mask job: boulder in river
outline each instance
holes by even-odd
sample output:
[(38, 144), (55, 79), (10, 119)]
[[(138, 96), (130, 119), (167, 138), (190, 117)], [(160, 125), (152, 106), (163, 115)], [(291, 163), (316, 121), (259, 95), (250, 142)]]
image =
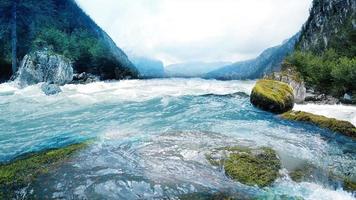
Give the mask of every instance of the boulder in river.
[(281, 114), (281, 118), (289, 120), (298, 121), (310, 123), (321, 127), (324, 128), (330, 129), (331, 131), (338, 132), (342, 134), (350, 137), (354, 139), (356, 139), (356, 127), (351, 123), (347, 121), (339, 120), (333, 118), (329, 118), (324, 116), (312, 114), (307, 112), (299, 111), (292, 111)]
[(26, 55), (23, 59), (16, 78), (21, 86), (26, 86), (36, 84), (42, 82), (52, 83), (58, 85), (63, 85), (72, 81), (73, 77), (73, 69), (71, 61), (63, 56), (53, 53), (47, 50), (37, 51)]
[(217, 166), (222, 165), (224, 169), (226, 174), (233, 179), (247, 185), (253, 186), (256, 185), (260, 187), (264, 187), (271, 184), (278, 178), (279, 174), (279, 170), (281, 167), (281, 163), (279, 158), (276, 152), (272, 149), (267, 147), (257, 148), (256, 149), (244, 147), (226, 147), (213, 150), (212, 153), (206, 155), (209, 162), (213, 165)]
[(41, 89), (47, 96), (54, 95), (60, 93), (62, 91), (59, 86), (54, 84), (44, 83), (43, 85), (42, 83)]
[(251, 103), (255, 106), (263, 110), (269, 111), (275, 113), (281, 113), (286, 112), (292, 109), (294, 105), (294, 100), (293, 89), (287, 84), (279, 81), (262, 79), (258, 81), (252, 91), (250, 98)]

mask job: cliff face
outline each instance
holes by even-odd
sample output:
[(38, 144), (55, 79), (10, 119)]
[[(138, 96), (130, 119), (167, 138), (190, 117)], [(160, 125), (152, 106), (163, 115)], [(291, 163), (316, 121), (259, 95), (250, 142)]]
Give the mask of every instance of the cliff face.
[(137, 78), (138, 74), (137, 70), (125, 54), (101, 28), (78, 6), (74, 0), (2, 0), (0, 3), (0, 71), (0, 81), (9, 79), (13, 72), (12, 68), (15, 60), (17, 68), (25, 55), (40, 50), (47, 49), (51, 52), (62, 55), (72, 61), (75, 73), (88, 72), (96, 75), (103, 79)]
[(303, 27), (299, 43), (297, 45), (300, 50), (305, 51), (311, 51), (317, 53), (321, 52), (328, 48), (334, 48), (339, 54), (350, 57), (355, 56), (356, 40), (356, 0), (314, 0), (312, 8), (310, 12), (310, 16), (306, 23)]

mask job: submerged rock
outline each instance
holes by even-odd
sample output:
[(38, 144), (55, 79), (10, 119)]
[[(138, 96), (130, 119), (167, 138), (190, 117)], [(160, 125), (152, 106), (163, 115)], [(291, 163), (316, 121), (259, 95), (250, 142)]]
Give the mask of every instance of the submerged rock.
[(43, 85), (42, 83), (41, 89), (47, 96), (54, 95), (59, 93), (62, 92), (62, 91), (59, 86), (54, 84), (44, 83)]
[(5, 199), (12, 199), (15, 191), (27, 185), (39, 176), (47, 173), (53, 169), (61, 163), (67, 160), (76, 152), (86, 147), (89, 143), (85, 142), (83, 143), (74, 144), (63, 148), (49, 150), (37, 153), (32, 153), (22, 157), (10, 163), (0, 165), (0, 197), (3, 197)]
[(36, 84), (42, 82), (46, 82), (55, 84), (59, 85), (63, 85), (72, 81), (73, 75), (73, 68), (70, 60), (60, 55), (52, 53), (46, 49), (42, 51), (37, 51), (33, 53), (26, 55), (23, 59), (21, 65), (19, 69), (17, 78), (16, 78), (21, 86), (26, 86)]
[(330, 129), (331, 131), (338, 132), (346, 136), (348, 136), (354, 139), (356, 139), (356, 127), (348, 121), (338, 120), (334, 118), (329, 118), (324, 116), (318, 115), (313, 114), (301, 111), (291, 111), (282, 114), (281, 117), (284, 119), (296, 121), (307, 122), (321, 127), (324, 128)]
[(266, 79), (275, 80), (280, 81), (286, 83), (293, 89), (294, 99), (295, 103), (303, 103), (306, 96), (306, 89), (305, 84), (302, 78), (300, 73), (294, 67), (288, 63), (283, 63), (282, 66), (282, 70), (279, 72), (275, 72), (271, 74), (264, 77)]
[(355, 179), (352, 180), (351, 178), (345, 175), (337, 175), (332, 172), (325, 169), (320, 168), (312, 164), (308, 163), (305, 164), (300, 166), (289, 172), (289, 175), (292, 180), (299, 183), (300, 182), (317, 182), (321, 184), (325, 183), (325, 181), (329, 185), (333, 185), (337, 188), (341, 186), (342, 186), (344, 190), (352, 192), (356, 192), (356, 184)]
[(233, 179), (247, 185), (253, 186), (256, 185), (262, 187), (268, 186), (272, 183), (278, 178), (279, 174), (279, 170), (281, 167), (281, 163), (277, 154), (273, 149), (266, 147), (254, 149), (241, 147), (228, 147), (214, 150), (211, 154), (207, 154), (206, 156), (209, 162), (213, 165), (217, 166), (222, 165), (224, 169), (226, 174)]
[(293, 90), (290, 86), (285, 83), (279, 81), (262, 79), (258, 81), (252, 91), (250, 98), (251, 103), (255, 106), (263, 110), (269, 111), (275, 113), (281, 113), (286, 112), (292, 109), (294, 105), (294, 99)]

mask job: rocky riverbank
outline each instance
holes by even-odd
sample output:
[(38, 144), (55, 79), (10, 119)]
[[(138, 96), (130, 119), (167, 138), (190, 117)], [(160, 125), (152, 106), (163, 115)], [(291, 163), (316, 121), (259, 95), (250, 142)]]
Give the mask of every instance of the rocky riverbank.
[(280, 114), (283, 119), (304, 122), (309, 123), (325, 128), (329, 129), (332, 131), (337, 132), (354, 139), (356, 138), (356, 127), (352, 123), (336, 119), (304, 112), (296, 111), (291, 111), (295, 102), (294, 101), (295, 87), (293, 88), (289, 86), (285, 83), (273, 80), (259, 80), (256, 84), (252, 91), (250, 99), (252, 104), (261, 109), (275, 113)]

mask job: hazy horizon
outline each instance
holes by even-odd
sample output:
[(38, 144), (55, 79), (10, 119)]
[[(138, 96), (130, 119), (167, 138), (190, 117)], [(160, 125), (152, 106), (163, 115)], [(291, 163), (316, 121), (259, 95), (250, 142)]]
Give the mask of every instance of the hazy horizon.
[(139, 0), (135, 1), (125, 0), (118, 1), (112, 0), (101, 1), (97, 0), (76, 0), (86, 13), (92, 17), (130, 57), (139, 56), (158, 59), (164, 62), (165, 66), (170, 64), (201, 61), (208, 62), (222, 61), (227, 62), (234, 62), (254, 58), (265, 49), (280, 44), (285, 40), (297, 33), (308, 18), (311, 0), (267, 0), (263, 2), (256, 0), (195, 0), (191, 1), (159, 0)]

